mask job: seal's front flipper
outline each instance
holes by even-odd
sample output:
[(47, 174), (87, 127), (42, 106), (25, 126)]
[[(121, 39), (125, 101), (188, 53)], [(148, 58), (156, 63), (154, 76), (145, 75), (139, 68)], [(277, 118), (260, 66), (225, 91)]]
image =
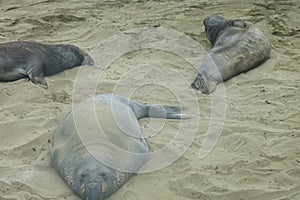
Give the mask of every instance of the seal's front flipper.
[(206, 73), (204, 72), (200, 73), (198, 73), (197, 77), (191, 85), (192, 88), (196, 90), (200, 90), (202, 93), (207, 94), (211, 93), (212, 92), (216, 89), (217, 83), (215, 80), (209, 79)]
[(228, 20), (229, 23), (233, 26), (239, 28), (246, 28), (247, 27), (247, 23), (242, 20), (238, 19), (234, 19), (236, 20)]
[(48, 87), (48, 85), (44, 77), (43, 76), (37, 77), (39, 76), (35, 76), (29, 79), (35, 84), (39, 85), (44, 88), (47, 89)]
[(82, 63), (81, 64), (81, 65), (85, 65), (92, 66), (96, 63), (95, 62), (92, 58), (92, 57), (87, 54), (85, 54), (84, 57), (84, 59)]
[(31, 67), (30, 67), (29, 71), (27, 73), (28, 76), (31, 81), (35, 84), (39, 85), (44, 88), (47, 89), (48, 87), (48, 85), (44, 77), (42, 70), (42, 66), (40, 65), (35, 65)]

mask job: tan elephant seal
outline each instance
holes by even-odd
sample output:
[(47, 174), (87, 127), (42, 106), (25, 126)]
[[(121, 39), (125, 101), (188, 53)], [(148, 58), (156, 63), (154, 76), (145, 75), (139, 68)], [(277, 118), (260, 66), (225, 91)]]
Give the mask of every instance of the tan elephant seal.
[[(122, 185), (148, 160), (149, 154), (149, 147), (143, 136), (138, 120), (145, 117), (163, 118), (174, 119), (189, 118), (181, 113), (180, 107), (152, 105), (144, 105), (127, 99), (123, 97), (117, 96), (110, 94), (99, 95), (80, 104), (68, 114), (55, 131), (52, 150), (52, 161), (55, 168), (59, 174), (76, 194), (82, 199), (87, 200), (100, 200), (106, 198), (111, 195)], [(95, 113), (88, 110), (87, 105), (91, 107), (95, 106)], [(95, 117), (98, 123), (91, 123)], [(86, 126), (86, 130), (81, 128)]]
[(210, 93), (215, 90), (217, 84), (227, 80), (243, 72), (253, 69), (268, 59), (271, 49), (271, 44), (269, 40), (261, 30), (254, 24), (237, 19), (233, 20), (227, 20), (220, 16), (213, 15), (204, 19), (205, 30), (206, 34), (212, 45), (212, 49), (207, 54), (204, 58), (201, 64), (198, 75), (192, 84), (191, 87), (204, 93)]

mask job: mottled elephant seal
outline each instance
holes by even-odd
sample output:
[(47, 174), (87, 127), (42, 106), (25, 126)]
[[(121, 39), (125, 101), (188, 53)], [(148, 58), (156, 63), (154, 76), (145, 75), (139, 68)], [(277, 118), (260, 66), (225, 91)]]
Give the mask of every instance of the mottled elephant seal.
[(9, 81), (14, 81), (23, 78), (29, 78), (34, 84), (39, 84), (43, 87), (47, 88), (48, 87), (46, 82), (43, 76), (49, 76), (57, 73), (67, 69), (82, 65), (93, 65), (94, 63), (91, 57), (77, 47), (73, 45), (65, 44), (52, 44), (54, 45), (40, 43), (36, 42), (26, 41), (17, 41), (13, 42), (4, 43), (0, 44), (0, 81), (6, 82)]
[[(72, 110), (59, 125), (54, 134), (54, 137), (51, 156), (53, 165), (59, 174), (73, 191), (77, 195), (82, 199), (89, 200), (100, 200), (106, 198), (112, 194), (123, 184), (148, 160), (149, 154), (149, 147), (142, 134), (138, 119), (146, 117), (165, 118), (174, 119), (189, 118), (182, 114), (179, 107), (152, 105), (144, 105), (127, 99), (123, 97), (117, 96), (110, 94), (104, 94), (88, 100), (81, 103)], [(92, 123), (93, 119), (97, 119), (97, 123)], [(88, 110), (93, 107), (94, 111)]]
[(212, 49), (207, 53), (202, 62), (197, 76), (191, 86), (195, 89), (199, 90), (204, 93), (209, 93), (215, 90), (217, 84), (227, 80), (240, 73), (245, 72), (256, 67), (268, 59), (271, 49), (271, 44), (269, 40), (259, 28), (252, 23), (237, 19), (233, 20), (225, 20), (222, 16), (213, 15), (204, 19), (205, 30), (206, 34), (212, 45)]

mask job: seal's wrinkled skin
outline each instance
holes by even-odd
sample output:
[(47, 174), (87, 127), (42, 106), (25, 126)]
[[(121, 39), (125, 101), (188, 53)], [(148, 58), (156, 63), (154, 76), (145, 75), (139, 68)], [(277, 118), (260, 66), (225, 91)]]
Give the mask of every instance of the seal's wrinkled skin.
[[(54, 134), (54, 140), (52, 148), (52, 162), (57, 171), (73, 191), (77, 195), (82, 199), (89, 200), (100, 200), (106, 198), (112, 194), (132, 176), (148, 160), (149, 154), (149, 148), (147, 143), (142, 134), (138, 119), (146, 117), (179, 119), (186, 118), (181, 112), (179, 107), (152, 105), (144, 105), (127, 99), (123, 97), (117, 96), (110, 94), (104, 94), (88, 100), (81, 103), (72, 110), (59, 125)], [(93, 123), (95, 117), (97, 122)], [(89, 108), (96, 108), (90, 111)]]
[(260, 29), (251, 23), (239, 19), (227, 20), (220, 16), (213, 15), (204, 19), (205, 31), (207, 36), (212, 45), (212, 49), (207, 53), (202, 62), (197, 76), (191, 86), (195, 89), (205, 93), (210, 93), (214, 91), (217, 84), (227, 80), (240, 73), (253, 69), (268, 59), (271, 49), (271, 44), (268, 38), (264, 35)]
[(82, 65), (93, 65), (94, 63), (91, 57), (77, 47), (73, 45), (65, 44), (53, 44), (53, 45), (27, 41), (17, 41), (13, 42), (4, 43), (0, 44), (0, 81), (5, 82), (9, 81), (13, 81), (24, 78), (29, 78), (33, 83), (38, 84), (45, 88), (49, 87), (48, 86), (44, 78), (44, 76), (49, 76), (60, 72), (67, 69)]

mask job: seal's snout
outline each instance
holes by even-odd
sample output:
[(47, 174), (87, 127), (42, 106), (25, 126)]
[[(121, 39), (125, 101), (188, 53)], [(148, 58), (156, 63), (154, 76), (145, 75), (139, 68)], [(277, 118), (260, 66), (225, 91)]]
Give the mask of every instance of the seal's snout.
[(83, 199), (88, 200), (102, 200), (104, 197), (102, 190), (102, 182), (100, 181), (83, 181), (85, 182), (83, 186), (84, 187), (83, 194)]
[(92, 189), (96, 188), (101, 185), (101, 182), (99, 181), (92, 181), (94, 182), (89, 182), (86, 187), (87, 187), (87, 188), (92, 190)]

